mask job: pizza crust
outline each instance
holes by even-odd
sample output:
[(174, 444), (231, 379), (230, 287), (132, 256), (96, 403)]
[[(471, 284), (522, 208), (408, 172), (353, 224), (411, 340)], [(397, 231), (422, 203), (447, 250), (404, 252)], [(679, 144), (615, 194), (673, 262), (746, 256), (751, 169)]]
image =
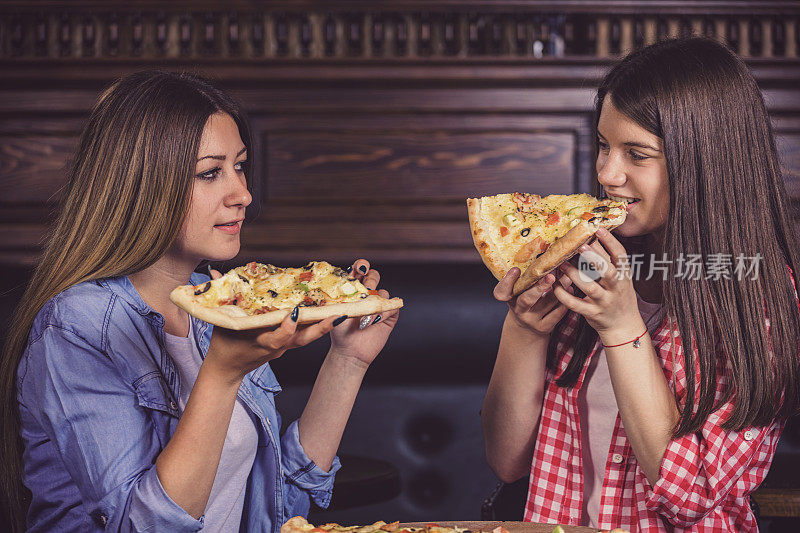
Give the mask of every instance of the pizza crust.
[(532, 261), (514, 285), (512, 292), (515, 297), (531, 287), (548, 273), (578, 253), (580, 247), (588, 242), (593, 238), (600, 227), (604, 227), (610, 231), (623, 223), (609, 221), (598, 223), (593, 223), (583, 220), (581, 222), (556, 241), (540, 256)]
[(470, 226), (474, 243), (479, 252), (479, 254), (486, 266), (499, 281), (508, 272), (508, 266), (503, 258), (496, 252), (497, 248), (494, 242), (488, 242), (487, 239), (491, 239), (491, 233), (488, 228), (486, 219), (482, 215), (482, 198), (468, 198), (467, 205)]
[(571, 229), (562, 237), (554, 242), (543, 254), (531, 261), (527, 268), (520, 276), (514, 285), (512, 293), (516, 296), (531, 287), (540, 279), (576, 254), (579, 248), (593, 237), (600, 226), (582, 220), (578, 225)]
[(307, 520), (301, 516), (295, 516), (287, 521), (281, 526), (280, 533), (293, 533), (306, 532), (307, 530), (305, 526), (309, 525), (308, 524)]
[[(293, 309), (281, 309), (257, 315), (249, 315), (242, 310), (238, 308), (245, 316), (232, 316), (236, 311), (229, 309), (237, 306), (228, 305), (221, 308), (213, 308), (207, 307), (198, 302), (194, 296), (194, 286), (189, 285), (178, 287), (171, 292), (170, 297), (171, 301), (194, 316), (211, 324), (233, 330), (241, 330), (275, 326), (281, 323), (285, 317), (291, 313)], [(387, 299), (376, 295), (371, 295), (355, 302), (349, 302), (320, 306), (299, 307), (298, 323), (313, 323), (330, 317), (346, 315), (350, 317), (363, 316), (401, 308), (404, 301), (400, 298)]]

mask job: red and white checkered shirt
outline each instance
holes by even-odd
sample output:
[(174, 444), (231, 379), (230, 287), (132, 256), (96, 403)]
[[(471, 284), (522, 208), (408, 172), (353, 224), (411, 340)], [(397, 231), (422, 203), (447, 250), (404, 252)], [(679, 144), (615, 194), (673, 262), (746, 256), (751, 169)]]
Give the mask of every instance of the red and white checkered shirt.
[[(722, 430), (721, 424), (732, 410), (732, 401), (711, 414), (699, 431), (673, 440), (668, 445), (661, 466), (659, 480), (652, 487), (634, 456), (618, 413), (607, 458), (600, 502), (599, 525), (600, 529), (625, 528), (632, 532), (740, 532), (757, 531), (757, 523), (749, 505), (749, 494), (761, 484), (768, 472), (784, 422), (779, 420), (764, 428), (751, 428), (737, 432)], [(578, 395), (592, 357), (597, 357), (602, 348), (598, 340), (575, 386), (571, 388), (561, 388), (555, 382), (567, 367), (574, 352), (573, 348), (579, 316), (571, 311), (563, 326), (557, 333), (557, 369), (547, 372), (542, 412), (534, 454), (524, 520), (529, 521), (580, 525), (583, 505), (583, 475), (580, 426), (578, 411)], [(682, 346), (676, 325), (666, 317), (650, 335), (670, 386), (680, 400), (685, 399), (686, 385)], [(724, 368), (719, 368), (716, 394), (718, 401), (726, 384)]]

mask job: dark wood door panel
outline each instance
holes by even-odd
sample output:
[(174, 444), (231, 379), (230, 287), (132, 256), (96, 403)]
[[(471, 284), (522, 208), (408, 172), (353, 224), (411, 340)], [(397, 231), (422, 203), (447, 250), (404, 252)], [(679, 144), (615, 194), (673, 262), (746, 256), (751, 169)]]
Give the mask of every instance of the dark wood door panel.
[(385, 199), (411, 198), (463, 198), (518, 190), (568, 194), (575, 190), (575, 137), (572, 133), (550, 132), (487, 132), (467, 133), (444, 131), (411, 132), (397, 131), (340, 131), (336, 132), (288, 132), (268, 133), (263, 151), (266, 155), (263, 189), (266, 199), (295, 197), (342, 199), (359, 198), (378, 203)]

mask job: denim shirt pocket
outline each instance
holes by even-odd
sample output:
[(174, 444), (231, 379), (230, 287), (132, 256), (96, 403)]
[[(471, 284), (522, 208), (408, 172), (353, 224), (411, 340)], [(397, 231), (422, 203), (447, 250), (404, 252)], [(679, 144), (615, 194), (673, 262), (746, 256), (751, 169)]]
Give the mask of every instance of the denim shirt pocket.
[(139, 406), (148, 411), (150, 415), (160, 439), (162, 447), (166, 446), (177, 425), (180, 415), (177, 403), (172, 399), (172, 395), (161, 373), (157, 371), (153, 371), (137, 379), (133, 384), (137, 397)]

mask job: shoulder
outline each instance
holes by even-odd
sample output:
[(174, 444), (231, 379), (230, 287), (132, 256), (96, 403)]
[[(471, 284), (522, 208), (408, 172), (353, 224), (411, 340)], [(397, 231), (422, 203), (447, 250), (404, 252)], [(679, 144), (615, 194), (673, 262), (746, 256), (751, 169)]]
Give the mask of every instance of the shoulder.
[(34, 319), (29, 338), (29, 344), (35, 343), (47, 330), (53, 328), (67, 332), (88, 342), (99, 345), (102, 341), (104, 320), (115, 300), (114, 293), (96, 281), (86, 281), (68, 288), (47, 301)]
[(103, 350), (105, 317), (114, 300), (113, 293), (96, 282), (87, 281), (66, 289), (46, 302), (35, 318), (29, 335), (28, 342), (17, 369), (19, 390), (31, 403), (55, 374), (60, 381), (68, 380), (75, 376), (92, 376), (99, 379), (101, 366), (112, 366)]

